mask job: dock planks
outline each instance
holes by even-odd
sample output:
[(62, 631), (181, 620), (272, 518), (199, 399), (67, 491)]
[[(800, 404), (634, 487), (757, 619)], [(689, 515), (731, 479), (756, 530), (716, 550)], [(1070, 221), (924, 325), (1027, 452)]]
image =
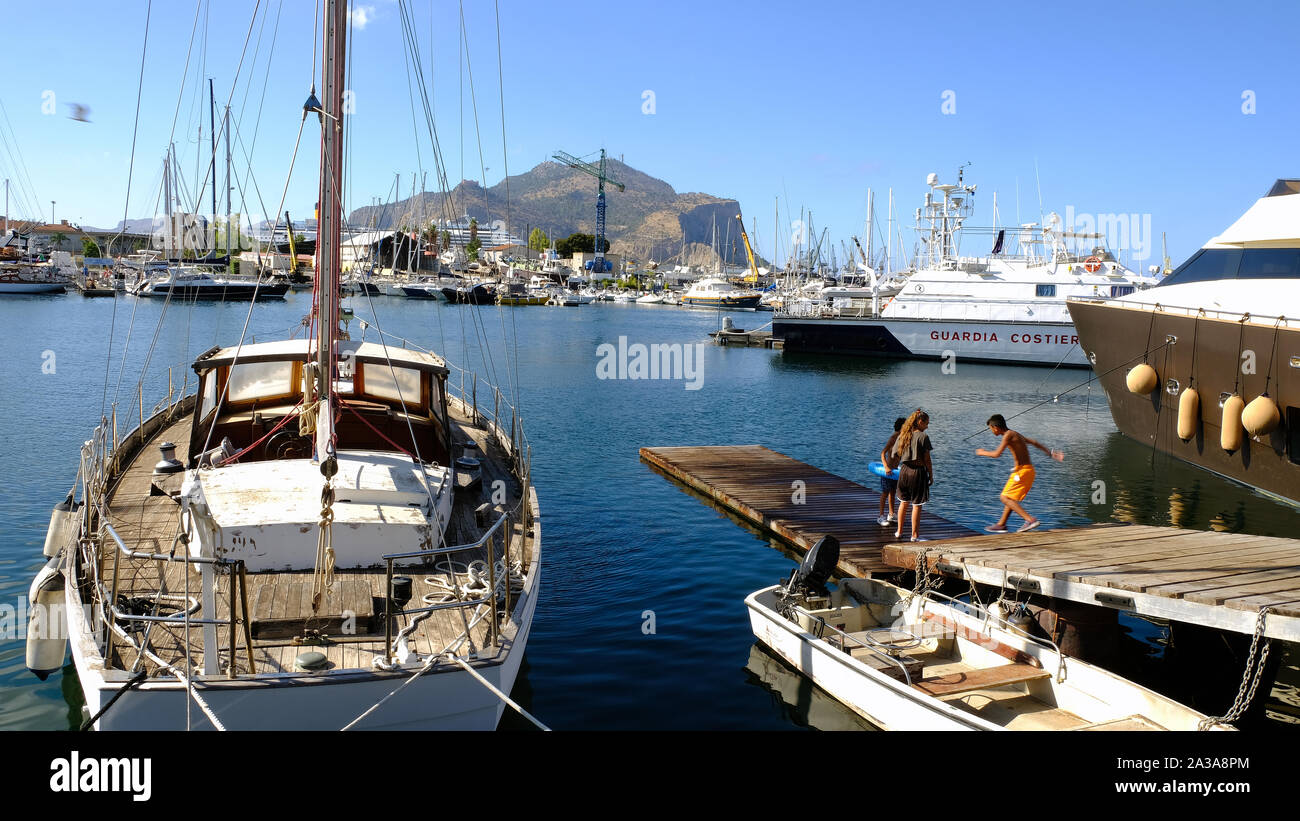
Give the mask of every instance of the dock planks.
[[(821, 535), (834, 535), (842, 544), (839, 571), (849, 577), (914, 570), (923, 556), (928, 570), (998, 587), (1039, 592), (1044, 595), (1249, 634), (1255, 631), (1259, 608), (1269, 606), (1265, 636), (1300, 642), (1300, 540), (1116, 523), (1022, 533), (982, 534), (925, 511), (921, 527), (924, 543), (896, 542), (892, 529), (876, 524), (878, 494), (858, 484), (758, 445), (732, 446), (641, 448), (640, 455), (652, 467), (804, 553)], [(803, 482), (803, 503), (796, 502), (796, 482)]]
[[(803, 552), (824, 535), (834, 535), (841, 543), (840, 570), (846, 575), (859, 576), (896, 571), (881, 559), (881, 546), (894, 542), (894, 526), (881, 527), (877, 522), (879, 494), (859, 484), (758, 445), (732, 446), (641, 448), (640, 455), (651, 467), (775, 534)], [(929, 540), (973, 535), (973, 530), (923, 511), (920, 533)]]

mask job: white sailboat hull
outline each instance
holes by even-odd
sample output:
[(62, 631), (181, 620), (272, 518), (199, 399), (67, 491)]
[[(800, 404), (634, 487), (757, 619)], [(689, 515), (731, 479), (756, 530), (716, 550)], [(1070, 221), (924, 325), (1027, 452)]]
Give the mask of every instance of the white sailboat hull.
[[(299, 673), (242, 676), (234, 680), (216, 677), (196, 683), (196, 690), (227, 730), (340, 730), (411, 677), (420, 668), (418, 664), (396, 672), (348, 670), (315, 674)], [(376, 730), (495, 730), (506, 705), (479, 681), (454, 662), (441, 664), (419, 677), (353, 729)], [(198, 704), (189, 699), (184, 685), (177, 679), (154, 678), (123, 693), (95, 724), (93, 729), (110, 731), (216, 729)], [(541, 517), (533, 518), (533, 558), (515, 608), (517, 629), (498, 655), (473, 664), (476, 671), (502, 692), (510, 694), (524, 656), (540, 590)], [(68, 607), (69, 643), (89, 716), (96, 715), (132, 676), (117, 670), (108, 681), (89, 618), (90, 608)], [(70, 581), (64, 589), (70, 603), (79, 601), (77, 587)]]

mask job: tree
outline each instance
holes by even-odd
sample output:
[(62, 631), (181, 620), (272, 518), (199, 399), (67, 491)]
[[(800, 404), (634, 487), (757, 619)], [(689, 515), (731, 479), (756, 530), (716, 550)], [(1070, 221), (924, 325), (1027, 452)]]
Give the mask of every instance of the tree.
[[(556, 242), (556, 250), (563, 258), (571, 258), (574, 253), (590, 253), (594, 250), (595, 240), (594, 234), (574, 233), (568, 237)], [(611, 243), (606, 238), (603, 243), (602, 252), (608, 252)]]
[(61, 232), (57, 232), (51, 236), (51, 248), (56, 249), (62, 246), (67, 239), (67, 236)]
[(442, 240), (442, 248), (445, 250), (450, 250), (451, 246), (451, 235), (449, 230), (443, 230), (441, 234)]
[(83, 237), (83, 257), (97, 258), (101, 256), (101, 252), (97, 243), (89, 237)]
[(467, 258), (472, 261), (477, 260), (481, 244), (477, 237), (475, 235), (465, 247)]
[(537, 251), (544, 251), (548, 248), (550, 240), (546, 233), (539, 228), (533, 228), (529, 236), (528, 245), (529, 249)]

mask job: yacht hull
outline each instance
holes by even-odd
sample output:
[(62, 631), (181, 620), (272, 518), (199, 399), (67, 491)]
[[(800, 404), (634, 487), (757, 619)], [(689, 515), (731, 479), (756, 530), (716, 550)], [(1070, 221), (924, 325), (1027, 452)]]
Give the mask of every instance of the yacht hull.
[[(1121, 433), (1158, 451), (1285, 500), (1300, 504), (1300, 462), (1300, 444), (1294, 431), (1300, 430), (1300, 369), (1291, 366), (1291, 357), (1300, 351), (1300, 329), (1279, 327), (1263, 318), (1243, 326), (1234, 315), (1196, 317), (1187, 312), (1151, 310), (1151, 306), (1124, 306), (1119, 303), (1072, 301), (1068, 304), (1079, 334), (1082, 350), (1096, 356), (1095, 370), (1106, 393), (1112, 418)], [(1282, 424), (1269, 435), (1254, 438), (1243, 434), (1241, 448), (1230, 454), (1221, 447), (1221, 394), (1235, 391), (1248, 403), (1265, 391), (1266, 387), (1282, 414)], [(1193, 438), (1185, 442), (1178, 437), (1179, 392), (1190, 384), (1200, 393), (1200, 411)], [(1125, 384), (1128, 371), (1140, 362), (1149, 345), (1153, 352), (1146, 359), (1160, 377), (1157, 391), (1143, 395), (1131, 393)], [(1244, 352), (1254, 351), (1255, 366), (1250, 374), (1242, 374)], [(1171, 379), (1177, 382), (1172, 394), (1167, 391)], [(1165, 343), (1169, 335), (1178, 339), (1172, 344)]]
[(289, 289), (288, 283), (263, 284), (259, 287), (255, 283), (199, 286), (172, 285), (164, 282), (137, 291), (136, 295), (154, 298), (166, 298), (170, 296), (175, 299), (209, 301), (221, 301), (281, 299)]
[(893, 319), (792, 317), (782, 316), (774, 319), (772, 331), (775, 338), (783, 339), (785, 351), (923, 359), (946, 359), (955, 355), (957, 362), (980, 362), (1089, 368), (1074, 327), (1067, 323), (1038, 323), (979, 321), (946, 321)]
[[(248, 676), (224, 680), (218, 677), (195, 684), (198, 692), (227, 730), (339, 730), (410, 678), (419, 668), (412, 666), (400, 671), (343, 670), (314, 676), (300, 673)], [(459, 665), (442, 663), (425, 673), (353, 729), (378, 730), (495, 730), (506, 705)], [(180, 681), (155, 678), (122, 694), (92, 728), (111, 731), (215, 729), (205, 713), (190, 699)], [(473, 665), (476, 671), (501, 691), (510, 694), (522, 663), (540, 591), (541, 562), (535, 558), (527, 570), (525, 586), (517, 601), (515, 631), (503, 631), (503, 650)], [(119, 671), (112, 682), (106, 679), (90, 620), (91, 608), (69, 606), (67, 613), (69, 644), (89, 716), (97, 714), (131, 676)], [(541, 556), (541, 518), (533, 519), (534, 557)], [(78, 602), (80, 592), (71, 581), (65, 588), (68, 602)], [(530, 499), (536, 512), (536, 495)]]

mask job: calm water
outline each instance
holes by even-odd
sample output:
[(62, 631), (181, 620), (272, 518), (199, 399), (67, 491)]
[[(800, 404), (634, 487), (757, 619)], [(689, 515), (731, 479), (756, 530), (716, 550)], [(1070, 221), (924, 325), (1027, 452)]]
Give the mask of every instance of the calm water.
[[(974, 449), (994, 444), (982, 423), (992, 413), (1014, 414), (1043, 402), (1011, 424), (1068, 456), (1061, 465), (1044, 459), (1028, 507), (1049, 527), (1111, 520), (1289, 536), (1297, 534), (1297, 512), (1204, 472), (1159, 457), (1116, 434), (1099, 387), (1051, 398), (1085, 381), (1086, 372), (959, 364), (956, 374), (941, 374), (938, 363), (853, 360), (703, 346), (699, 390), (687, 390), (683, 380), (598, 380), (596, 348), (603, 343), (698, 343), (720, 323), (718, 314), (660, 306), (597, 304), (576, 308), (470, 308), (384, 298), (351, 298), (358, 319), (377, 313), (383, 329), (439, 351), (513, 391), (515, 382), (534, 457), (534, 475), (543, 511), (544, 562), (542, 596), (516, 698), (556, 729), (756, 729), (865, 727), (861, 721), (754, 646), (742, 598), (788, 574), (793, 560), (647, 468), (637, 457), (641, 446), (759, 443), (858, 481), (872, 481), (866, 469), (899, 415), (921, 406), (930, 412), (936, 479), (932, 510), (975, 529), (993, 521), (1009, 462), (974, 458)], [(136, 383), (147, 360), (146, 413), (166, 390), (168, 365), (178, 387), (195, 355), (214, 345), (238, 341), (248, 305), (172, 306), (159, 324), (162, 306), (152, 301), (87, 299), (73, 295), (0, 299), (7, 357), (0, 375), (0, 472), (8, 481), (0, 500), (0, 604), (17, 607), (38, 567), (50, 507), (68, 493), (79, 447), (115, 396), (123, 409), (136, 404)], [(0, 728), (62, 728), (79, 723), (80, 698), (72, 667), (42, 683), (25, 670), (22, 641), (0, 639)], [(1167, 679), (1167, 627), (1127, 618), (1123, 673), (1192, 701), (1196, 693)], [(247, 333), (259, 341), (281, 338), (309, 311), (309, 294), (293, 294), (286, 302), (256, 305)], [(1291, 647), (1268, 707), (1279, 727), (1300, 720), (1300, 658)], [(770, 314), (736, 313), (736, 326), (753, 328), (770, 321)], [(1107, 504), (1091, 505), (1096, 480), (1106, 482)], [(1196, 705), (1220, 714), (1227, 702)]]

